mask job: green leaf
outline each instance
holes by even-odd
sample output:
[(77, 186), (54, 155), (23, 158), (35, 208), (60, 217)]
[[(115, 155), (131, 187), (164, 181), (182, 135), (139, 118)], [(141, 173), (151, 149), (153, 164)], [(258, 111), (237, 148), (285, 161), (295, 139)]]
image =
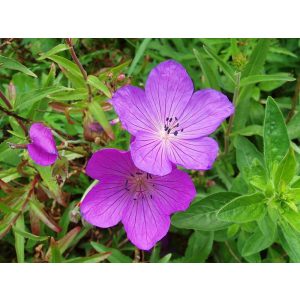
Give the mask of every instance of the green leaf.
[(51, 55), (47, 56), (47, 58), (55, 62), (60, 66), (72, 73), (73, 75), (82, 77), (81, 71), (80, 70), (78, 66), (73, 62), (61, 56), (55, 55)]
[(51, 256), (50, 254), (49, 258), (51, 263), (61, 263), (63, 260), (63, 258), (57, 244), (53, 238), (51, 238), (50, 249)]
[(288, 185), (292, 180), (296, 174), (297, 168), (297, 162), (292, 148), (290, 148), (286, 155), (279, 164), (275, 174), (274, 181), (274, 185), (277, 190), (280, 191)]
[(290, 209), (286, 211), (285, 211), (283, 215), (283, 217), (296, 231), (300, 233), (300, 213)]
[(92, 247), (97, 251), (101, 253), (109, 252), (112, 254), (106, 259), (112, 263), (131, 263), (132, 261), (133, 260), (129, 257), (125, 255), (120, 251), (116, 249), (110, 248), (107, 247), (101, 244), (95, 242), (91, 242)]
[(6, 57), (0, 55), (0, 71), (2, 67), (3, 68), (19, 71), (25, 74), (34, 77), (38, 77), (33, 72), (23, 65), (17, 61), (13, 59)]
[(77, 226), (71, 230), (64, 236), (59, 240), (57, 241), (57, 245), (59, 249), (61, 254), (63, 254), (70, 246), (77, 236), (81, 230), (81, 227), (79, 226)]
[(17, 256), (17, 259), (18, 263), (24, 263), (25, 261), (25, 249), (24, 244), (25, 246), (25, 241), (24, 237), (17, 232), (16, 229), (23, 230), (25, 229), (24, 217), (23, 214), (21, 214), (16, 221), (15, 225), (13, 228), (15, 239), (15, 248)]
[(100, 81), (104, 81), (108, 79), (111, 76), (109, 75), (113, 75), (113, 78), (116, 78), (121, 72), (125, 72), (126, 69), (131, 62), (131, 60), (128, 60), (123, 63), (117, 66), (111, 68), (105, 69), (105, 71), (101, 73), (100, 73), (98, 77)]
[(253, 144), (246, 138), (239, 136), (235, 139), (236, 154), (236, 158), (238, 167), (243, 176), (243, 177), (247, 178), (252, 166), (253, 160), (257, 159), (261, 164), (262, 166), (263, 164), (263, 155), (257, 149), (254, 144)]
[(259, 228), (256, 229), (256, 230), (245, 243), (245, 244), (242, 250), (242, 256), (249, 256), (259, 252), (269, 247), (273, 242), (273, 240), (266, 238), (267, 237), (263, 235)]
[(38, 58), (37, 59), (38, 61), (43, 60), (49, 57), (50, 56), (58, 53), (69, 49), (68, 45), (64, 44), (60, 44), (56, 46), (50, 50), (43, 54)]
[(244, 137), (238, 136), (235, 141), (236, 153), (237, 164), (240, 171), (244, 179), (251, 184), (260, 190), (264, 190), (266, 186), (268, 178), (266, 172), (262, 155), (250, 141)]
[(110, 91), (106, 85), (95, 76), (91, 75), (89, 75), (88, 78), (87, 83), (94, 87), (95, 88), (99, 90), (103, 93), (109, 98), (113, 97)]
[(230, 192), (220, 192), (208, 196), (203, 199), (198, 201), (190, 206), (185, 212), (181, 212), (176, 214), (172, 217), (172, 224), (179, 228), (192, 229), (196, 230), (213, 231), (223, 229), (228, 227), (229, 223), (218, 219), (216, 216), (217, 211), (227, 203), (233, 199), (239, 196), (239, 194)]
[(288, 124), (287, 123), (287, 128), (290, 139), (300, 138), (300, 125), (299, 127), (300, 121), (300, 112), (298, 112), (298, 114), (297, 112)]
[(286, 196), (292, 200), (292, 201), (297, 202), (299, 203), (300, 201), (300, 188), (293, 188), (291, 189), (287, 192), (285, 194)]
[(280, 74), (261, 75), (252, 75), (242, 79), (240, 83), (240, 85), (241, 87), (246, 85), (255, 84), (260, 82), (273, 81), (282, 81), (286, 82), (293, 81), (297, 80), (290, 74), (288, 73), (278, 73)]
[(86, 100), (88, 97), (88, 92), (86, 88), (78, 88), (74, 89), (65, 90), (57, 92), (56, 92), (48, 96), (51, 99), (58, 101), (69, 101)]
[(35, 165), (35, 166), (41, 176), (42, 179), (44, 184), (48, 187), (50, 193), (56, 201), (60, 204), (64, 206), (66, 205), (64, 201), (63, 196), (61, 189), (52, 173), (52, 167), (50, 166), (40, 166), (36, 164)]
[(214, 234), (213, 232), (209, 232), (195, 231), (191, 236), (189, 239), (187, 248), (184, 257), (178, 260), (175, 261), (177, 262), (192, 263), (198, 263), (205, 262), (209, 255), (212, 249)]
[(252, 136), (254, 135), (263, 136), (263, 127), (260, 125), (250, 125), (243, 128), (233, 132), (232, 133), (231, 135), (234, 136), (238, 135), (245, 136)]
[(244, 245), (242, 249), (242, 256), (250, 256), (263, 250), (267, 248), (273, 244), (275, 240), (276, 234), (276, 225), (268, 215), (266, 215), (266, 216), (258, 221), (259, 226), (251, 236), (246, 240)]
[(99, 123), (103, 128), (104, 130), (108, 135), (111, 139), (114, 139), (114, 136), (111, 125), (110, 124), (106, 117), (106, 116), (101, 106), (98, 102), (94, 101), (93, 101), (87, 105), (90, 112), (93, 116)]
[(226, 76), (231, 80), (233, 84), (236, 84), (236, 77), (235, 79), (234, 71), (230, 65), (228, 64), (223, 60), (207, 46), (203, 46), (203, 47), (206, 52), (220, 67), (223, 71)]
[(280, 225), (279, 237), (280, 237), (281, 244), (284, 249), (290, 257), (294, 262), (300, 262), (300, 233), (299, 233), (284, 220), (281, 220)]
[(272, 97), (268, 97), (267, 102), (265, 114), (264, 127), (264, 152), (266, 165), (268, 169), (271, 176), (273, 175), (273, 171), (284, 157), (288, 151), (290, 146), (290, 143), (286, 127), (283, 116), (278, 106)]
[(168, 263), (170, 260), (172, 256), (172, 253), (170, 253), (161, 258), (158, 262), (161, 263)]
[(47, 236), (41, 236), (35, 235), (24, 230), (24, 229), (22, 230), (16, 227), (14, 228), (14, 232), (24, 237), (25, 238), (27, 238), (34, 241), (44, 241), (48, 239), (50, 238)]
[(61, 229), (55, 222), (45, 211), (43, 208), (42, 204), (36, 199), (32, 197), (30, 200), (30, 207), (34, 213), (40, 220), (41, 221), (51, 229), (56, 232), (60, 232), (61, 230)]
[(241, 196), (234, 199), (230, 202), (224, 206), (218, 211), (217, 216), (220, 220), (229, 222), (244, 223), (254, 221), (259, 219), (263, 217), (266, 211), (265, 198), (264, 194), (258, 192), (250, 195)]
[(17, 99), (15, 107), (17, 110), (21, 112), (26, 109), (31, 107), (36, 103), (44, 98), (48, 97), (49, 96), (54, 93), (66, 90), (68, 90), (69, 89), (61, 86), (50, 86), (52, 87), (41, 88), (43, 89), (32, 90), (26, 93), (20, 95)]
[(106, 259), (112, 254), (108, 252), (107, 253), (103, 253), (95, 254), (91, 256), (85, 257), (77, 257), (69, 259), (64, 261), (64, 263), (98, 263), (105, 260)]
[(55, 55), (51, 55), (47, 57), (47, 58), (57, 63), (60, 67), (65, 76), (73, 83), (74, 87), (79, 88), (85, 88), (86, 84), (82, 74), (79, 68), (76, 64), (69, 60), (61, 56)]
[(151, 38), (147, 38), (142, 41), (142, 42), (139, 46), (137, 50), (134, 58), (130, 67), (128, 71), (128, 75), (131, 76), (135, 70), (136, 67), (141, 58), (144, 56), (144, 53), (146, 50), (150, 41), (151, 41)]
[(248, 76), (258, 74), (263, 66), (264, 63), (266, 59), (267, 54), (269, 47), (269, 40), (267, 39), (259, 39), (259, 40), (250, 57), (249, 61), (246, 66), (243, 72), (242, 73), (242, 78), (244, 78)]
[(211, 64), (207, 61), (202, 52), (200, 52), (195, 49), (193, 49), (194, 54), (201, 68), (208, 85), (211, 88), (218, 90), (220, 89), (217, 76), (211, 67)]

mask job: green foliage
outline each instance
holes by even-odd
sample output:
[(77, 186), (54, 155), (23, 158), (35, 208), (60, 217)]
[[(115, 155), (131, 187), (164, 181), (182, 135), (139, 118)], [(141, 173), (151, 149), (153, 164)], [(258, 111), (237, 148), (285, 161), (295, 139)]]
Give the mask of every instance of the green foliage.
[[(299, 92), (300, 52), (298, 39), (77, 39), (73, 47), (81, 66), (74, 59), (70, 52), (70, 48), (63, 39), (16, 39), (0, 50), (0, 90), (9, 103), (0, 98), (0, 262), (22, 262), (85, 263), (106, 262), (129, 263), (140, 261), (156, 263), (189, 262), (300, 262), (300, 176), (299, 172), (300, 152), (300, 129)], [(203, 172), (189, 170), (197, 190), (197, 195), (188, 209), (172, 216), (172, 225), (167, 236), (149, 252), (139, 251), (129, 242), (121, 224), (109, 229), (97, 228), (85, 223), (80, 214), (79, 204), (84, 195), (95, 183), (85, 173), (86, 163), (92, 152), (105, 147), (114, 147), (126, 150), (129, 144), (129, 135), (116, 120), (117, 116), (108, 101), (119, 87), (129, 84), (140, 86), (144, 84), (151, 69), (160, 62), (169, 59), (174, 59), (184, 65), (193, 80), (195, 89), (212, 88), (223, 91), (235, 104), (235, 115), (229, 120), (225, 121), (213, 135), (220, 147), (218, 158), (211, 170)], [(43, 167), (35, 165), (24, 149), (11, 149), (8, 143), (25, 144), (29, 143), (28, 128), (32, 122), (42, 122), (52, 129), (58, 146), (60, 159), (51, 167)], [(90, 130), (97, 123), (100, 130)]]

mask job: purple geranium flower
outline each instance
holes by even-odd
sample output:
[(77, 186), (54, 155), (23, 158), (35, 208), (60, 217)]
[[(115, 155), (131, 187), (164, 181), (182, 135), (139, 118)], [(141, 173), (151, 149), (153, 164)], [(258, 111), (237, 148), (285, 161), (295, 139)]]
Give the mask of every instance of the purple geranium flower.
[(196, 191), (192, 181), (186, 172), (173, 168), (171, 173), (162, 177), (151, 175), (140, 170), (135, 166), (131, 158), (130, 152), (113, 149), (103, 149), (93, 154), (87, 165), (86, 171), (89, 176), (100, 181), (88, 192), (80, 206), (82, 215), (85, 220), (94, 225), (100, 227), (105, 228), (113, 226), (121, 221), (124, 225), (129, 240), (139, 248), (144, 250), (148, 250), (154, 246), (156, 242), (165, 236), (168, 231), (170, 224), (170, 214), (187, 209), (195, 195)]
[(52, 134), (51, 129), (50, 129), (41, 123), (35, 123), (30, 127), (29, 134), (31, 142), (27, 147), (28, 149), (29, 155), (36, 164), (43, 166), (47, 166), (53, 164), (56, 160), (58, 156), (58, 152), (56, 146), (55, 141)]
[(225, 95), (213, 89), (205, 89), (194, 93), (193, 83), (186, 71), (180, 64), (172, 60), (168, 60), (155, 67), (151, 72), (146, 83), (145, 90), (132, 86), (126, 86), (119, 89), (114, 95), (111, 101), (124, 126), (135, 138), (131, 145), (131, 155), (136, 166), (142, 170), (155, 175), (166, 175), (172, 171), (172, 164), (177, 164), (189, 169), (207, 170), (211, 168), (218, 152), (218, 145), (212, 138), (208, 137), (224, 120), (234, 112), (234, 107)]

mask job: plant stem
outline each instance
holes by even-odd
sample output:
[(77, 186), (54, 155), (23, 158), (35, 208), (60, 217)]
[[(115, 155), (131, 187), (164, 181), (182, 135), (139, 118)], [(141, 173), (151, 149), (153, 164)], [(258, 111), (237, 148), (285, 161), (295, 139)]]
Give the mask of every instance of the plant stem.
[[(19, 116), (13, 112), (10, 111), (6, 109), (1, 106), (0, 105), (0, 110), (7, 114), (8, 115), (14, 117), (19, 124), (23, 130), (26, 135), (27, 133), (27, 129), (24, 123), (22, 122), (29, 122), (26, 119)], [(13, 109), (12, 105), (0, 89), (0, 97), (9, 109)]]
[[(235, 114), (232, 114), (230, 117), (228, 124), (227, 130), (225, 131), (224, 142), (224, 154), (227, 154), (229, 150), (229, 136), (230, 136), (233, 125), (234, 118)], [(234, 108), (236, 105), (239, 94), (240, 86), (240, 81), (241, 73), (237, 73), (236, 76), (236, 86), (234, 91), (233, 102)]]
[(92, 93), (90, 85), (87, 82), (87, 73), (80, 62), (78, 58), (74, 49), (73, 43), (71, 38), (67, 38), (66, 41), (67, 45), (69, 46), (69, 50), (72, 57), (72, 58), (76, 64), (79, 68), (82, 74), (84, 79), (86, 82), (88, 90), (88, 101), (91, 102), (92, 100)]
[(290, 110), (286, 119), (286, 123), (287, 123), (291, 120), (295, 113), (295, 112), (298, 102), (300, 90), (300, 74), (297, 79), (297, 81), (294, 94), (291, 100), (291, 110)]

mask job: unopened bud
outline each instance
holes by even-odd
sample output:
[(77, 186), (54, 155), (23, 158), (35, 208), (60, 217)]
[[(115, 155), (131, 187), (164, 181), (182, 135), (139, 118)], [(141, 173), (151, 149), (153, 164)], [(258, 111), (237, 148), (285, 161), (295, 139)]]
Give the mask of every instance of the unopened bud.
[(75, 207), (74, 209), (70, 211), (69, 215), (70, 221), (74, 223), (78, 223), (81, 217), (79, 207)]
[(126, 78), (124, 74), (120, 74), (119, 76), (118, 74), (117, 81), (122, 81)]

